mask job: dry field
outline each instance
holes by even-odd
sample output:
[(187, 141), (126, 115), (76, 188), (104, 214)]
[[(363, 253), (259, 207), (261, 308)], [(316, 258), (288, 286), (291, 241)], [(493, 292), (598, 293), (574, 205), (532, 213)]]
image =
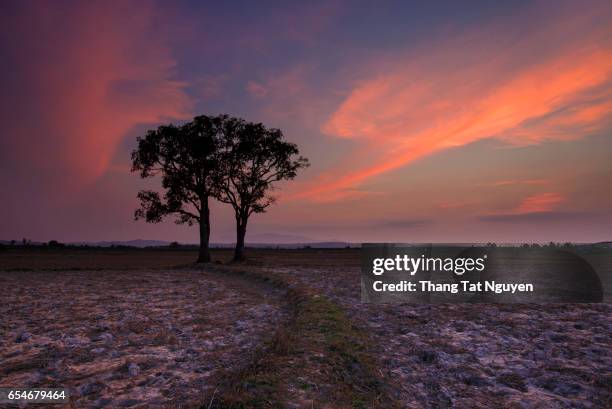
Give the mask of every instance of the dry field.
[(561, 305), (368, 305), (360, 303), (359, 250), (252, 250), (248, 264), (229, 265), (230, 251), (215, 251), (216, 262), (204, 268), (188, 267), (196, 253), (177, 250), (49, 250), (11, 251), (0, 252), (0, 284), (4, 291), (0, 303), (0, 386), (27, 387), (63, 386), (71, 389), (74, 407), (339, 407), (612, 407), (612, 306), (608, 304)]
[(253, 288), (238, 280), (187, 270), (161, 271), (84, 271), (22, 272), (4, 272), (0, 278), (4, 294), (0, 306), (2, 338), (0, 342), (0, 387), (68, 387), (72, 389), (76, 407), (166, 407), (171, 406), (196, 407), (212, 397), (222, 370), (248, 361), (265, 336), (273, 331), (282, 314), (279, 303), (280, 295), (266, 288)]

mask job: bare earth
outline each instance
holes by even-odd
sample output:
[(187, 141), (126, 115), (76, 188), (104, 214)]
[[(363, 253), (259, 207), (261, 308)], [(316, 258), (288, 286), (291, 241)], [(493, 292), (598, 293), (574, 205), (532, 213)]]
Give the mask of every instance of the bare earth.
[(382, 366), (396, 382), (396, 392), (405, 407), (579, 407), (592, 408), (612, 407), (612, 306), (608, 304), (522, 305), (464, 304), (425, 305), (403, 304), (382, 305), (364, 304), (360, 301), (360, 271), (358, 267), (325, 268), (287, 268), (275, 270), (292, 276), (327, 295), (345, 308), (351, 318), (373, 337), (377, 346), (376, 353)]
[(243, 282), (195, 271), (116, 271), (2, 272), (0, 278), (3, 296), (0, 302), (1, 331), (0, 346), (0, 387), (70, 387), (76, 407), (196, 407), (211, 398), (221, 371), (248, 360), (263, 336), (272, 332), (281, 314), (278, 303), (279, 295), (265, 289), (249, 288)]
[[(224, 370), (235, 368), (252, 358), (252, 353), (285, 318), (280, 291), (220, 275), (180, 269), (164, 268), (157, 270), (87, 271), (0, 271), (0, 284), (4, 290), (0, 305), (0, 386), (68, 386), (74, 391), (76, 407), (195, 407), (209, 401)], [(612, 407), (612, 304), (556, 305), (372, 305), (360, 303), (359, 260), (357, 251), (306, 251), (256, 252), (244, 269), (279, 272), (291, 285), (307, 287), (327, 296), (345, 310), (352, 321), (372, 338), (375, 358), (381, 370), (392, 382), (391, 389), (403, 407), (518, 407), (574, 407), (595, 408)], [(28, 268), (20, 262), (4, 259), (15, 268)]]

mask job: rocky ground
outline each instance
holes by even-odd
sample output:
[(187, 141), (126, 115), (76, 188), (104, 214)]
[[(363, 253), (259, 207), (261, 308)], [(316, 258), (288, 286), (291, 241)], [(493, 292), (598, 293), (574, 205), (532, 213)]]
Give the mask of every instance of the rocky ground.
[(283, 314), (279, 304), (282, 295), (268, 288), (258, 288), (239, 280), (195, 271), (175, 270), (171, 271), (95, 271), (3, 272), (0, 276), (0, 286), (3, 290), (0, 302), (0, 387), (69, 387), (73, 398), (73, 407), (84, 408), (103, 407), (196, 407), (211, 399), (223, 371), (243, 364), (251, 359), (256, 348), (274, 329)]
[(612, 407), (612, 304), (561, 305), (473, 304), (418, 305), (408, 304), (373, 305), (360, 303), (360, 269), (355, 266), (334, 266), (326, 263), (323, 267), (300, 268), (295, 266), (273, 269), (288, 278), (313, 288), (335, 301), (347, 311), (352, 320), (368, 332), (376, 344), (375, 353), (384, 371), (394, 380), (395, 393), (404, 407), (530, 407), (576, 407), (595, 408)]

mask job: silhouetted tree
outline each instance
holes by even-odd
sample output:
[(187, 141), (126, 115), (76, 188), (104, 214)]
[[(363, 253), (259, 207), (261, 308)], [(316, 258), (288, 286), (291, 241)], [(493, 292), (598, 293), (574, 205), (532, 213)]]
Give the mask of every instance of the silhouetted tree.
[(61, 243), (56, 240), (52, 240), (47, 243), (48, 247), (57, 248), (65, 247), (65, 244)]
[(132, 171), (138, 171), (143, 179), (160, 174), (162, 186), (165, 191), (162, 198), (157, 191), (145, 190), (138, 192), (141, 207), (135, 211), (135, 219), (144, 219), (148, 222), (159, 223), (165, 216), (173, 214), (177, 216), (175, 223), (192, 225), (198, 222), (200, 233), (200, 245), (198, 262), (210, 262), (209, 242), (210, 222), (209, 198), (213, 194), (212, 176), (218, 167), (216, 137), (219, 127), (223, 123), (225, 116), (212, 117), (206, 116), (197, 116), (193, 121), (181, 126), (168, 125), (159, 127), (155, 130), (149, 130), (144, 137), (137, 137), (138, 147), (132, 153)]
[(217, 188), (216, 197), (222, 202), (231, 204), (234, 209), (236, 224), (236, 243), (234, 261), (244, 260), (244, 249), (247, 224), (251, 214), (264, 212), (268, 206), (274, 203), (275, 199), (270, 193), (276, 181), (293, 179), (297, 173), (298, 169), (308, 166), (308, 160), (300, 156), (297, 145), (284, 141), (282, 131), (278, 129), (270, 129), (259, 123), (252, 123), (234, 118), (226, 118), (223, 129), (220, 135), (220, 165), (215, 184)]

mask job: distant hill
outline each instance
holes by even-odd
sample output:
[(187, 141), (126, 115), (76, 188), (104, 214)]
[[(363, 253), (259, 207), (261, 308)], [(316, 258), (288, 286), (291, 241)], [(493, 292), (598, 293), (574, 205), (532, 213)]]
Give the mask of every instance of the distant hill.
[[(253, 248), (289, 249), (308, 248), (344, 248), (348, 247), (357, 248), (361, 247), (360, 243), (353, 243), (341, 241), (319, 241), (303, 236), (297, 236), (281, 234), (262, 234), (260, 235), (253, 235), (253, 239), (247, 240), (246, 246)], [(118, 240), (112, 241), (92, 241), (70, 242), (65, 244), (73, 246), (110, 247), (132, 247), (136, 248), (159, 247), (166, 247), (170, 245), (171, 241), (153, 240), (138, 239), (122, 241)], [(230, 242), (225, 243), (211, 243), (210, 248), (233, 248), (235, 244)], [(183, 247), (198, 247), (197, 243), (179, 243)], [(35, 246), (46, 245), (46, 243), (40, 242), (30, 242), (29, 245)], [(0, 240), (0, 244), (7, 246), (12, 243), (8, 240)], [(21, 241), (16, 241), (15, 245), (21, 245)]]
[[(315, 241), (309, 242), (295, 242), (291, 243), (263, 242), (247, 241), (246, 247), (257, 248), (269, 248), (292, 249), (309, 247), (314, 248), (333, 248), (360, 247), (360, 244), (337, 241), (329, 242), (319, 242)], [(122, 246), (142, 248), (151, 247), (164, 247), (169, 246), (171, 242), (166, 241), (137, 239), (139, 240), (119, 241), (81, 242), (68, 243), (72, 245), (84, 245), (98, 247)], [(235, 243), (211, 243), (210, 248), (233, 248)], [(190, 246), (197, 247), (197, 243), (181, 243), (182, 246)]]
[[(361, 243), (337, 242), (315, 242), (293, 243), (271, 243), (249, 242), (247, 240), (246, 247), (255, 248), (287, 249), (310, 248), (344, 248), (348, 247), (357, 248), (361, 247)], [(234, 248), (234, 243), (212, 243), (211, 248)]]
[(109, 241), (87, 242), (72, 242), (67, 244), (74, 245), (84, 245), (98, 247), (125, 246), (142, 248), (149, 247), (158, 247), (167, 246), (171, 243), (167, 241), (151, 240), (135, 239), (137, 240), (119, 241)]
[[(276, 243), (280, 244), (303, 243), (309, 243), (321, 241), (310, 237), (301, 235), (297, 235), (280, 233), (255, 233), (253, 234), (247, 234), (246, 239), (247, 243)], [(235, 240), (234, 236), (226, 238), (221, 239), (225, 242), (231, 242)]]

